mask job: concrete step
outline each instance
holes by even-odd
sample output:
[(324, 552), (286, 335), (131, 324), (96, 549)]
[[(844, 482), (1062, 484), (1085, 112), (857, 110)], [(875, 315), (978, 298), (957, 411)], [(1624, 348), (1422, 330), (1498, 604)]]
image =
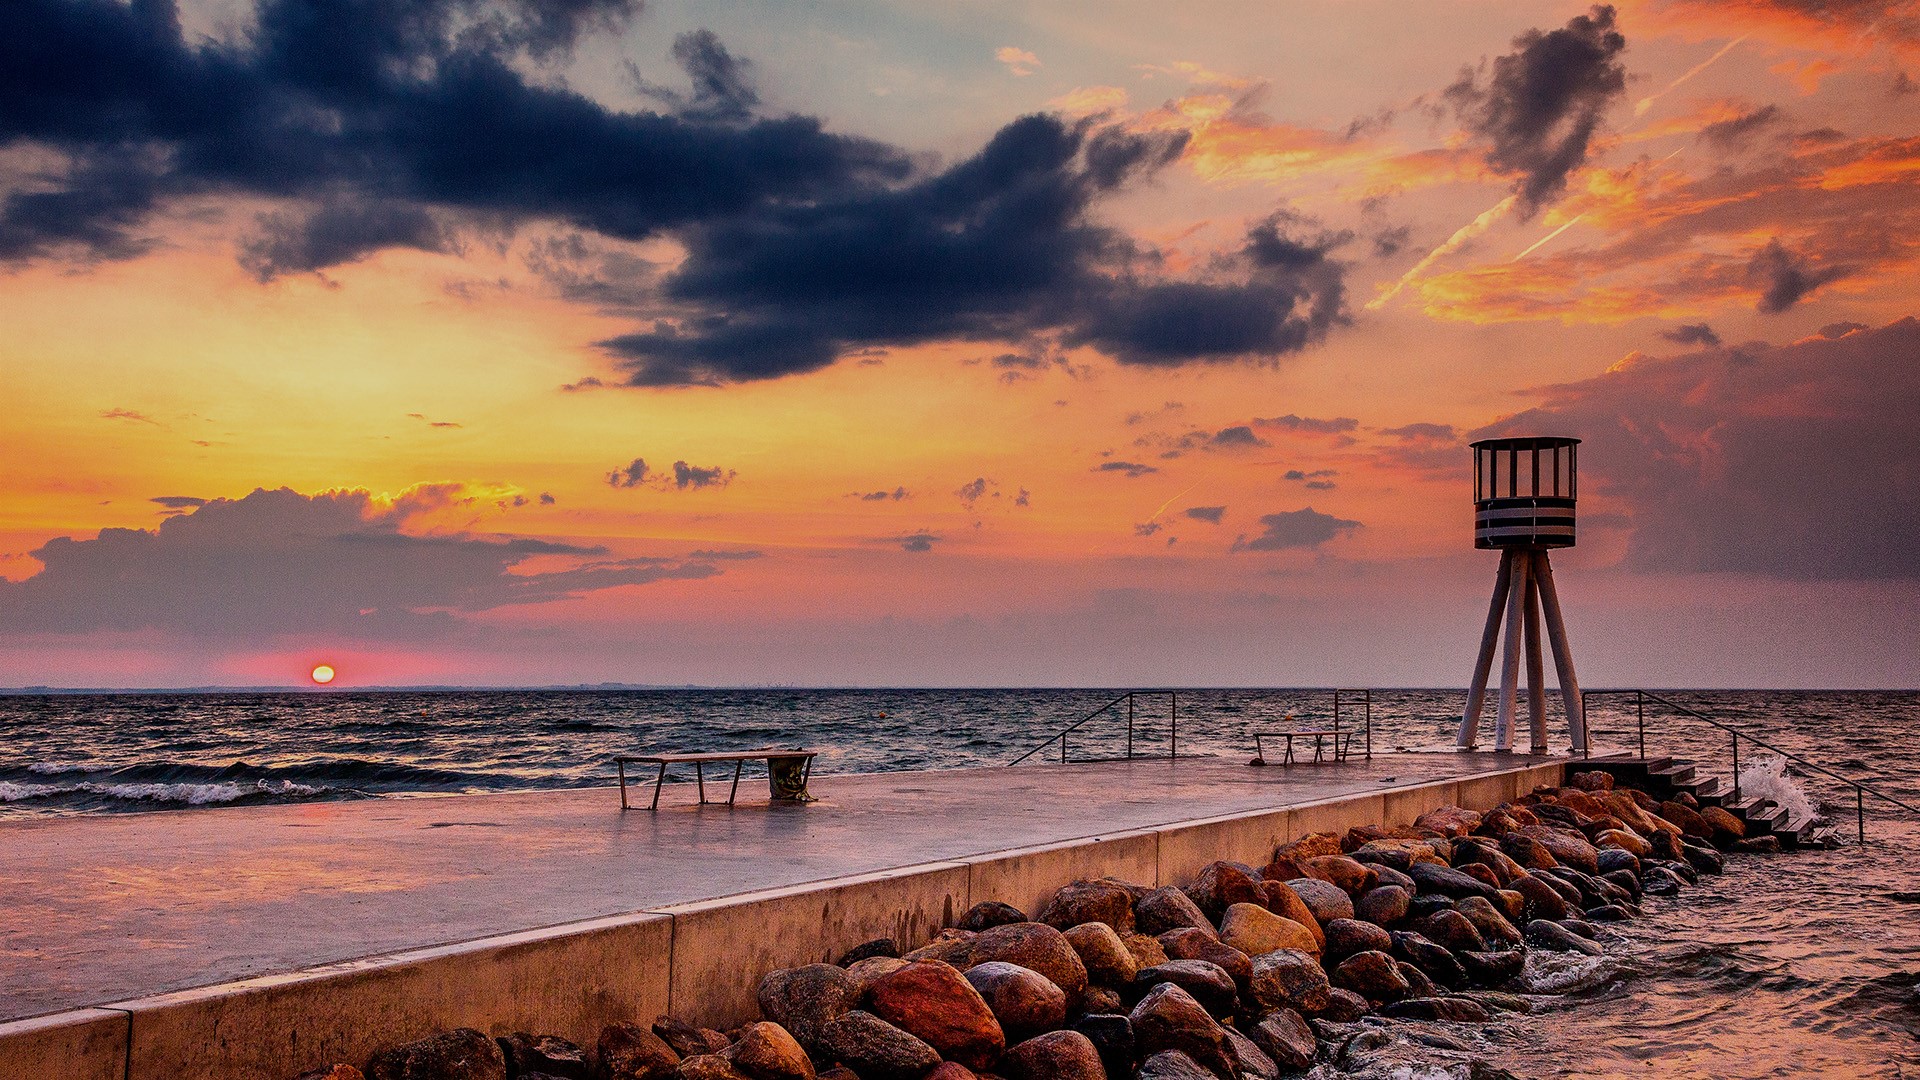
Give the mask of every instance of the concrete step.
[(1703, 806), (1720, 806), (1730, 793), (1718, 778), (1708, 778), (1697, 782), (1690, 790), (1694, 798)]
[(1649, 768), (1648, 775), (1650, 780), (1675, 788), (1680, 788), (1695, 778), (1695, 767), (1692, 762), (1679, 759), (1672, 759), (1661, 768)]

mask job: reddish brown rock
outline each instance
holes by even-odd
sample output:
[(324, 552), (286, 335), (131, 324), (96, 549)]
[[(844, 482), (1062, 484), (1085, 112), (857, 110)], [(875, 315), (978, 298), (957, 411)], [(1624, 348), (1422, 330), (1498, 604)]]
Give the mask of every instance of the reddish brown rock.
[(1245, 995), (1250, 1006), (1261, 1012), (1280, 1007), (1292, 1008), (1305, 1014), (1315, 1015), (1327, 1006), (1330, 987), (1327, 974), (1311, 955), (1289, 950), (1281, 950), (1253, 958), (1253, 972)]
[(1322, 963), (1334, 964), (1354, 953), (1371, 950), (1386, 951), (1391, 948), (1392, 940), (1387, 931), (1380, 926), (1367, 921), (1342, 919), (1329, 922), (1326, 928), (1327, 944)]
[(1191, 1057), (1178, 1051), (1170, 1050), (1154, 1054), (1142, 1062), (1135, 1076), (1137, 1080), (1219, 1080), (1219, 1074), (1204, 1068)]
[(1252, 1028), (1248, 1035), (1276, 1064), (1285, 1069), (1297, 1071), (1306, 1070), (1313, 1065), (1317, 1050), (1316, 1039), (1311, 1028), (1299, 1013), (1291, 1009), (1281, 1008), (1270, 1013)]
[(1306, 905), (1317, 923), (1321, 925), (1336, 918), (1352, 918), (1354, 913), (1352, 897), (1343, 889), (1327, 881), (1309, 877), (1290, 880), (1286, 884)]
[(1411, 987), (1393, 958), (1384, 952), (1371, 951), (1354, 954), (1342, 961), (1329, 976), (1335, 986), (1352, 991), (1376, 1005), (1402, 999), (1409, 994)]
[(1606, 829), (1592, 838), (1597, 847), (1609, 847), (1627, 851), (1638, 857), (1644, 858), (1653, 855), (1652, 845), (1646, 840), (1633, 832), (1622, 829)]
[(1473, 877), (1486, 886), (1491, 891), (1497, 891), (1504, 883), (1497, 872), (1490, 865), (1483, 863), (1464, 863), (1455, 867), (1458, 871)]
[(1252, 974), (1251, 958), (1244, 952), (1192, 928), (1182, 928), (1162, 935), (1161, 942), (1168, 959), (1204, 961), (1215, 965), (1225, 971), (1238, 987), (1245, 987)]
[(1009, 1044), (1061, 1027), (1066, 1022), (1067, 998), (1063, 990), (1038, 972), (1013, 964), (995, 961), (976, 965), (964, 973), (967, 980), (981, 996), (1001, 1026), (1005, 1040)]
[(955, 928), (947, 928), (939, 932), (927, 945), (906, 954), (904, 958), (909, 961), (939, 960), (958, 966), (966, 966), (973, 939), (978, 936), (977, 932)]
[(846, 969), (850, 978), (854, 979), (855, 991), (852, 1000), (860, 1000), (874, 981), (903, 967), (912, 961), (888, 957), (871, 957), (857, 962)]
[(1303, 899), (1284, 880), (1266, 880), (1262, 884), (1264, 906), (1275, 914), (1305, 926), (1314, 936), (1317, 943), (1324, 946), (1324, 936), (1319, 922)]
[(965, 1066), (957, 1062), (947, 1061), (937, 1066), (922, 1079), (925, 1080), (977, 1080), (976, 1074)]
[(1396, 885), (1383, 885), (1367, 892), (1354, 902), (1355, 918), (1383, 927), (1393, 927), (1407, 916), (1412, 896), (1408, 890)]
[(1733, 840), (1730, 845), (1731, 850), (1740, 853), (1774, 854), (1782, 850), (1779, 837), (1771, 835), (1763, 835), (1754, 837)]
[(1544, 826), (1525, 827), (1519, 834), (1538, 841), (1549, 851), (1557, 862), (1591, 874), (1598, 872), (1597, 854), (1592, 846), (1575, 831)]
[(1012, 905), (998, 901), (982, 901), (969, 908), (956, 923), (957, 928), (975, 933), (995, 926), (1030, 921), (1026, 914)]
[[(1123, 936), (1122, 940), (1130, 954), (1134, 957), (1136, 970), (1143, 967), (1149, 967), (1165, 962), (1170, 958), (1157, 938), (1141, 933), (1135, 933)], [(1211, 927), (1196, 928), (1211, 936), (1218, 936)]]
[(1456, 837), (1469, 835), (1481, 824), (1482, 815), (1478, 812), (1454, 805), (1445, 805), (1423, 813), (1415, 821), (1415, 827), (1435, 830), (1445, 836)]
[(1251, 867), (1227, 861), (1216, 861), (1204, 867), (1184, 891), (1210, 922), (1217, 923), (1228, 907), (1238, 903), (1259, 904), (1263, 898), (1260, 878)]
[(1086, 969), (1072, 945), (1058, 929), (1041, 923), (1006, 924), (981, 932), (971, 944), (968, 954), (969, 966), (995, 961), (1013, 964), (1038, 972), (1066, 993), (1070, 1010), (1077, 1007), (1087, 985)]
[(1152, 891), (1135, 904), (1136, 927), (1142, 933), (1156, 935), (1182, 927), (1192, 927), (1215, 933), (1213, 924), (1199, 907), (1184, 891), (1170, 885)]
[(1059, 889), (1041, 912), (1037, 921), (1063, 931), (1083, 923), (1104, 923), (1120, 934), (1134, 930), (1133, 897), (1129, 891), (1116, 883), (1100, 881), (1078, 881)]
[[(368, 1080), (506, 1080), (506, 1062), (501, 1047), (493, 1038), (471, 1028), (460, 1028), (383, 1051), (373, 1056), (365, 1071)], [(661, 1049), (672, 1051), (661, 1044)]]
[(1075, 1031), (1052, 1031), (1023, 1041), (1007, 1050), (1002, 1071), (1013, 1080), (1105, 1080), (1105, 1068), (1094, 1045), (1085, 1035)]
[(1598, 793), (1611, 792), (1615, 785), (1615, 778), (1609, 773), (1597, 770), (1573, 772), (1568, 779), (1569, 786), (1588, 792)]
[[(705, 1054), (683, 1058), (673, 1075), (676, 1080), (752, 1080), (747, 1075), (741, 1072), (725, 1057), (719, 1054)], [(837, 1069), (818, 1074), (819, 1080), (861, 1080), (858, 1076), (846, 1069)]]
[(940, 1055), (928, 1043), (870, 1013), (855, 1010), (825, 1025), (821, 1035), (823, 1060), (835, 1060), (850, 1066), (862, 1080), (918, 1080), (940, 1062)]
[(1128, 985), (1140, 965), (1120, 935), (1106, 922), (1088, 922), (1064, 930), (1064, 935), (1081, 960), (1090, 982), (1115, 987)]
[(1222, 1076), (1232, 1076), (1232, 1069), (1224, 1035), (1211, 1015), (1187, 992), (1174, 983), (1162, 983), (1155, 986), (1135, 1007), (1129, 1017), (1139, 1054), (1149, 1056), (1165, 1051), (1177, 1051)]
[(350, 1065), (338, 1064), (331, 1066), (310, 1070), (299, 1075), (295, 1080), (365, 1080), (364, 1075), (360, 1070)]
[(1291, 949), (1317, 955), (1322, 942), (1306, 926), (1272, 912), (1260, 905), (1249, 903), (1237, 903), (1227, 908), (1220, 925), (1220, 941), (1250, 956), (1282, 949)]
[(1162, 983), (1173, 983), (1186, 991), (1211, 1014), (1220, 1017), (1231, 1016), (1237, 1001), (1238, 985), (1224, 969), (1207, 961), (1191, 960), (1170, 960), (1165, 964), (1143, 969), (1137, 975), (1133, 989), (1137, 996)]
[(1584, 791), (1563, 789), (1557, 800), (1558, 804), (1588, 818), (1596, 818), (1609, 814), (1605, 802), (1594, 794)]
[(1340, 888), (1351, 896), (1356, 896), (1379, 884), (1378, 874), (1373, 868), (1346, 855), (1317, 857), (1303, 861), (1301, 867), (1307, 877), (1328, 882)]
[(862, 981), (843, 968), (826, 964), (812, 964), (796, 968), (777, 970), (763, 978), (756, 994), (762, 1016), (783, 1028), (811, 1053), (819, 1049), (819, 1034), (825, 1024), (847, 1013), (859, 1002)]
[[(668, 1016), (659, 1016), (651, 1024), (651, 1030), (683, 1057), (716, 1053), (728, 1044), (725, 1035), (718, 1031), (685, 1023)], [(565, 1075), (555, 1068), (529, 1065), (518, 1070)], [(515, 1049), (503, 1041), (503, 1048), (507, 1049), (510, 1065), (517, 1061)], [(556, 1049), (552, 1044), (535, 1044), (542, 1053), (549, 1053)], [(557, 1041), (567, 1046), (573, 1045), (562, 1040)]]
[(1283, 858), (1295, 861), (1321, 856), (1343, 854), (1343, 849), (1340, 835), (1330, 832), (1320, 832), (1307, 834), (1292, 841), (1278, 845), (1274, 853), (1275, 858)]
[(1712, 838), (1717, 842), (1729, 842), (1744, 838), (1746, 834), (1746, 827), (1742, 821), (1724, 808), (1717, 806), (1704, 806), (1697, 812), (1712, 830)]
[(1559, 892), (1537, 877), (1531, 874), (1512, 883), (1514, 890), (1524, 898), (1525, 908), (1524, 919), (1547, 919), (1558, 922), (1569, 914), (1567, 901)]
[[(597, 1044), (598, 1074), (603, 1080), (659, 1080), (673, 1075), (681, 1057), (662, 1039), (651, 1031), (634, 1023), (618, 1022), (603, 1028)], [(369, 1070), (371, 1080), (384, 1080), (371, 1075), (374, 1070)]]
[(731, 1063), (734, 1068), (752, 1080), (816, 1080), (816, 1072), (807, 1054), (789, 1032), (777, 1023), (761, 1022), (746, 1026), (738, 1039), (719, 1055)]
[(876, 981), (869, 991), (870, 1008), (877, 1016), (927, 1042), (945, 1059), (958, 1061), (973, 1069), (985, 1069), (998, 1059), (1005, 1046), (1003, 1031), (984, 999), (958, 970), (940, 961), (915, 962)]
[(1226, 1039), (1229, 1054), (1237, 1074), (1243, 1080), (1279, 1080), (1280, 1068), (1269, 1056), (1247, 1037), (1231, 1026), (1223, 1024), (1221, 1030)]
[(1500, 838), (1501, 851), (1511, 858), (1516, 864), (1529, 871), (1550, 869), (1559, 863), (1543, 843), (1521, 833), (1509, 833)]

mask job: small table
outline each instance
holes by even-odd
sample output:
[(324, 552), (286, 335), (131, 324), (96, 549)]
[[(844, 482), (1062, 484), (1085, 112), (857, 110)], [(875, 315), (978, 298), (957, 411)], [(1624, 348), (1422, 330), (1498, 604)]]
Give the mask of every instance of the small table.
[[(733, 806), (744, 763), (749, 760), (764, 760), (768, 761), (770, 788), (775, 801), (806, 802), (813, 798), (807, 790), (812, 762), (819, 752), (805, 749), (759, 749), (746, 751), (619, 756), (614, 759), (618, 770), (622, 810), (630, 809), (627, 792), (626, 764), (631, 763), (658, 765), (655, 788), (649, 810), (657, 810), (660, 794), (669, 765), (691, 763), (695, 765), (700, 805), (709, 803), (704, 792), (703, 764), (732, 761), (735, 765), (727, 805)], [(796, 786), (791, 779), (780, 777), (776, 762), (798, 763), (799, 772)]]

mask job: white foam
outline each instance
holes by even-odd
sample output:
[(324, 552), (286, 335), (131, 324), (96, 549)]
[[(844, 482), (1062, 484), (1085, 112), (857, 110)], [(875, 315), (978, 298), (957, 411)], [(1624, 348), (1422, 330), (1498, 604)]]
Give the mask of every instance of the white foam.
[(1796, 780), (1786, 774), (1786, 762), (1784, 758), (1769, 755), (1751, 759), (1739, 772), (1739, 786), (1743, 797), (1762, 797), (1787, 810), (1791, 819), (1818, 817), (1817, 809), (1809, 796)]
[(1591, 956), (1580, 953), (1564, 953), (1535, 948), (1528, 950), (1520, 978), (1527, 992), (1539, 994), (1563, 994), (1586, 990), (1612, 979), (1618, 972), (1618, 964), (1609, 955)]
[(76, 762), (34, 762), (26, 766), (29, 772), (40, 775), (54, 775), (73, 772), (85, 772), (89, 770), (89, 766)]
[(263, 794), (287, 797), (311, 797), (322, 793), (327, 789), (283, 780), (247, 783), (227, 782), (199, 784), (185, 783), (131, 783), (113, 784), (85, 783), (62, 785), (0, 782), (0, 802), (15, 802), (73, 794), (89, 794), (133, 802), (179, 803), (195, 806), (233, 802), (251, 795)]
[(0, 781), (0, 803), (22, 801), (39, 797), (57, 789), (50, 785), (30, 784), (22, 784)]

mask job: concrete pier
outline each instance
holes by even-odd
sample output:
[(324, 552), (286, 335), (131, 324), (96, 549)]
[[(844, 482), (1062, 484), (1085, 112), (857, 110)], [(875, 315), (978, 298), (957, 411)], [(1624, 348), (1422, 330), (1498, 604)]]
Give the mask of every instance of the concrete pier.
[(1276, 843), (1309, 831), (1377, 822), (1399, 825), (1445, 802), (1483, 808), (1559, 778), (1565, 759), (1512, 754), (1383, 754), (1368, 762), (1257, 768), (1213, 758), (816, 777), (817, 804), (692, 806), (692, 790), (669, 787), (659, 812), (621, 811), (611, 789), (385, 800), (15, 822), (0, 825), (8, 887), (0, 910), (0, 1075), (137, 1079), (182, 1076), (274, 1080), (450, 1026), (552, 1031), (589, 1044), (603, 1023), (668, 1013), (722, 1027), (751, 1017), (756, 980), (768, 969), (829, 959), (859, 941), (888, 935), (917, 946), (979, 900), (1002, 899), (1033, 912), (1051, 891), (1073, 878), (1111, 874), (1148, 884), (1179, 883), (1214, 858), (1263, 863)]

